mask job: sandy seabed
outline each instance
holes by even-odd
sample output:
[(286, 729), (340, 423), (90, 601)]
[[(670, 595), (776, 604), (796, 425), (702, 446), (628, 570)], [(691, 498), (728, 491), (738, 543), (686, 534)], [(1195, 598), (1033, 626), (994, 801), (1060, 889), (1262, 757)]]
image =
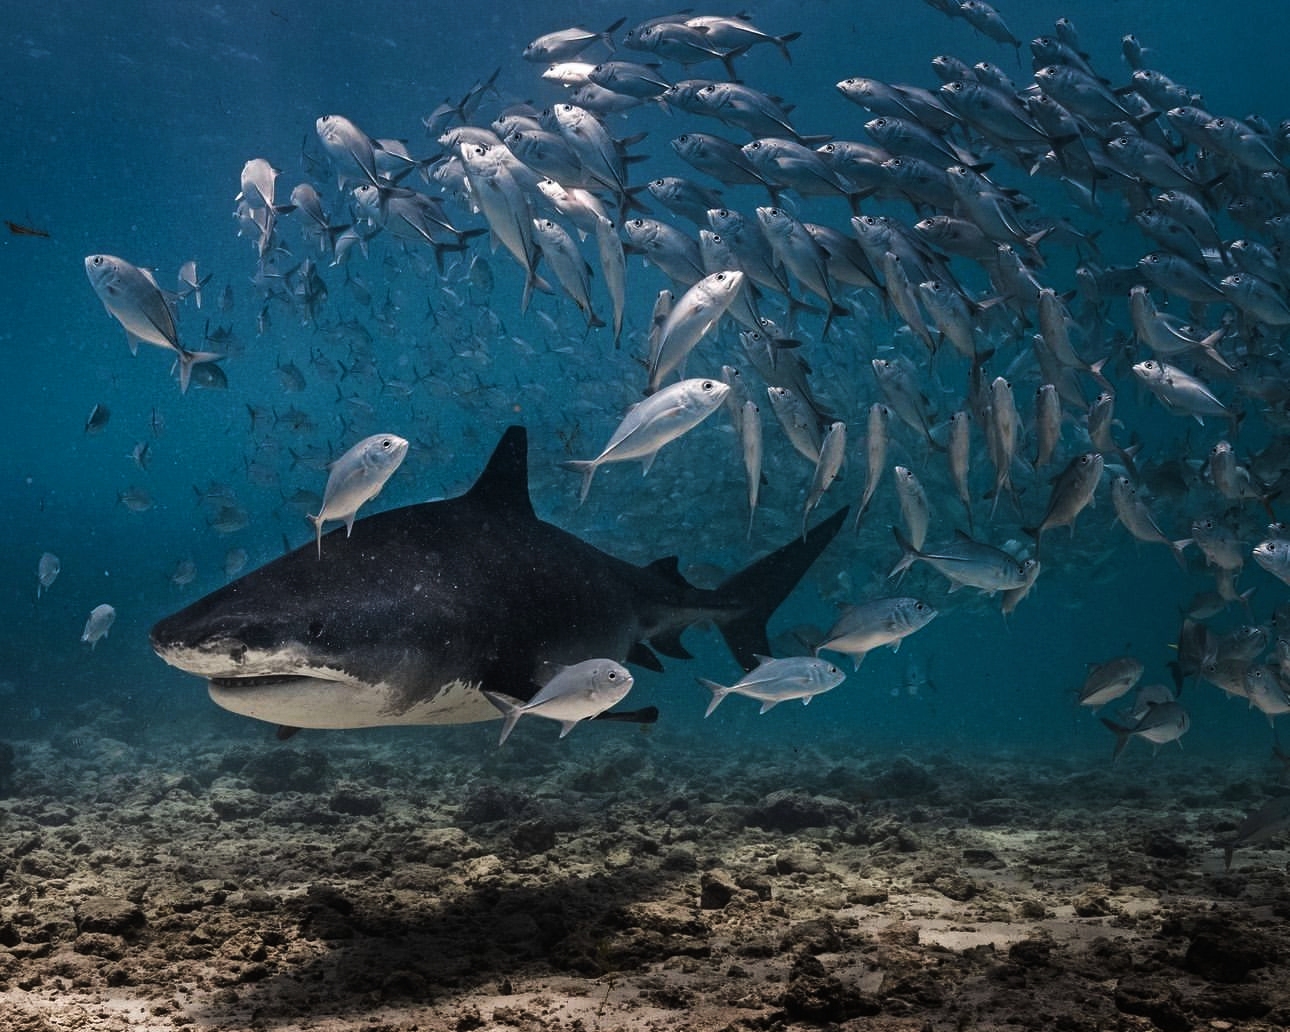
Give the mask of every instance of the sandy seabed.
[(11, 739), (0, 757), (0, 1030), (71, 1030), (602, 1030), (1278, 1029), (1290, 1026), (1290, 892), (1286, 836), (1238, 850), (1229, 871), (1214, 844), (1279, 787), (1282, 771), (1261, 757), (1235, 764), (1133, 748), (1119, 763), (907, 751), (857, 756), (845, 739), (743, 758), (695, 740), (691, 750), (620, 725), (580, 728), (562, 743), (542, 721), (495, 750), (492, 727), (380, 733), (304, 733), (286, 744), (230, 731), (131, 738), (119, 718), (106, 711), (48, 739)]

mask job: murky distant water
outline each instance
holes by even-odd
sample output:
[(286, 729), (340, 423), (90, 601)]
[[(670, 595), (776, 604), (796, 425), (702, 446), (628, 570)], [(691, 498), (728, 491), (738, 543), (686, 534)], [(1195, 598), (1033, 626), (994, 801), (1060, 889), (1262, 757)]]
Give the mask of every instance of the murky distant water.
[[(473, 243), (495, 274), (490, 295), (466, 280), (469, 255), (449, 255), (442, 274), (429, 251), (379, 238), (341, 269), (318, 262), (327, 293), (310, 314), (257, 288), (254, 241), (237, 237), (232, 205), (244, 161), (262, 156), (282, 170), (280, 192), (308, 178), (340, 209), (312, 127), (319, 114), (344, 113), (374, 136), (403, 139), (417, 158), (437, 152), (420, 119), (501, 69), (477, 122), (522, 99), (545, 106), (563, 98), (518, 52), (535, 35), (580, 22), (595, 28), (663, 13), (658, 4), (524, 5), (303, 4), (287, 0), (270, 6), (58, 3), (13, 7), (0, 24), (5, 79), (0, 83), (0, 217), (49, 235), (0, 235), (5, 358), (0, 526), (0, 735), (38, 738), (83, 719), (76, 706), (102, 700), (145, 728), (234, 721), (207, 702), (202, 684), (165, 667), (150, 653), (146, 631), (156, 619), (226, 582), (230, 551), (243, 549), (252, 568), (311, 536), (297, 492), (322, 493), (326, 462), (365, 433), (389, 429), (413, 441), (407, 463), (378, 499), (383, 508), (461, 491), (472, 481), (507, 422), (531, 427), (533, 491), (539, 513), (605, 549), (640, 563), (669, 554), (728, 573), (797, 533), (809, 470), (767, 420), (767, 479), (752, 541), (745, 541), (744, 481), (735, 439), (723, 414), (665, 450), (644, 481), (633, 464), (601, 471), (584, 508), (557, 460), (594, 455), (641, 389), (642, 337), (662, 276), (630, 259), (626, 345), (615, 352), (603, 330), (586, 338), (571, 302), (542, 295), (521, 315), (522, 276), (507, 254)], [(948, 596), (943, 578), (918, 569), (900, 587), (936, 604), (942, 615), (895, 654), (875, 652), (844, 686), (805, 709), (792, 702), (761, 718), (747, 700), (729, 699), (701, 731), (740, 750), (851, 725), (858, 749), (917, 743), (1110, 755), (1111, 736), (1071, 703), (1087, 664), (1129, 651), (1147, 663), (1147, 681), (1166, 681), (1182, 605), (1214, 584), (1195, 552), (1184, 575), (1161, 547), (1136, 544), (1113, 520), (1106, 482), (1092, 511), (1044, 536), (1044, 574), (1010, 621), (969, 589)], [(800, 131), (862, 140), (865, 115), (832, 86), (851, 74), (936, 88), (928, 60), (941, 52), (995, 63), (1024, 84), (1030, 60), (913, 0), (883, 3), (764, 4), (752, 14), (772, 32), (802, 31), (789, 66), (772, 48), (757, 47), (739, 65), (746, 82), (790, 102)], [(1119, 38), (1136, 32), (1154, 66), (1198, 92), (1211, 112), (1280, 122), (1290, 96), (1281, 50), (1290, 18), (1279, 5), (1115, 3), (1004, 3), (997, 5), (1021, 40), (1048, 33), (1059, 14), (1072, 18), (1095, 67), (1115, 85), (1127, 81)], [(199, 311), (190, 299), (179, 311), (186, 344), (225, 351), (229, 389), (179, 392), (166, 354), (145, 346), (135, 358), (85, 280), (81, 259), (98, 251), (153, 269), (168, 289), (186, 259), (211, 276)], [(863, 414), (877, 397), (867, 358), (893, 341), (893, 323), (871, 302), (821, 344), (817, 319), (802, 322), (817, 386), (852, 432), (851, 462), (820, 511), (855, 502), (864, 481)], [(889, 593), (899, 509), (888, 480), (857, 536), (845, 531), (771, 629), (830, 623), (834, 605)], [(1203, 457), (1227, 427), (1173, 417), (1137, 388), (1125, 362), (1110, 362), (1123, 441), (1140, 438), (1142, 461)], [(698, 727), (707, 698), (693, 678), (738, 676), (716, 637), (696, 629), (687, 638), (697, 660), (638, 675), (636, 694), (663, 707), (661, 734)], [(1203, 685), (1183, 695), (1193, 720), (1185, 751), (1265, 751), (1271, 739), (1265, 717)], [(1130, 264), (1149, 248), (1113, 197), (1100, 220), (1073, 208), (1054, 186), (1001, 163), (996, 176), (1099, 238), (1103, 265)], [(684, 130), (724, 131), (689, 116), (644, 109), (607, 123), (620, 136), (644, 130), (631, 180), (690, 173), (667, 144)], [(914, 467), (932, 495), (932, 542), (946, 539), (964, 521), (942, 463), (902, 426), (889, 460)], [(1042, 516), (1048, 476), (1025, 475), (1021, 519), (1003, 502), (989, 539), (1030, 545), (1019, 527)], [(925, 383), (941, 418), (963, 404), (967, 365), (950, 359)], [(1184, 537), (1191, 518), (1228, 505), (1198, 489), (1161, 504), (1170, 537)], [(1267, 622), (1286, 589), (1248, 561), (1238, 587), (1254, 588), (1253, 619)], [(706, 342), (689, 364), (693, 375), (713, 375), (738, 353), (732, 332)], [(87, 613), (103, 601), (116, 606), (117, 623), (93, 651), (78, 641)], [(1041, 280), (1061, 293), (1074, 289), (1075, 250), (1054, 246)], [(800, 215), (846, 230), (850, 212), (840, 199), (792, 200)], [(1267, 446), (1277, 429), (1248, 402), (1242, 454)], [(36, 563), (46, 550), (61, 557), (59, 579), (37, 602)], [(728, 187), (726, 202), (748, 212), (767, 201), (763, 190)], [(923, 660), (934, 687), (903, 688), (911, 651)], [(1022, 363), (1014, 373), (1025, 416), (1038, 374)], [(1108, 346), (1131, 331), (1121, 302), (1103, 329)], [(978, 440), (972, 482), (980, 500), (992, 476)], [(869, 210), (913, 221), (909, 206), (875, 201)], [(1247, 503), (1240, 523), (1257, 534), (1267, 518)], [(112, 413), (99, 433), (84, 428), (96, 403)], [(118, 496), (138, 489), (153, 503), (135, 513)], [(220, 518), (224, 502), (247, 514), (240, 530)], [(1003, 373), (1024, 345), (1010, 344), (989, 375)], [(287, 267), (310, 254), (293, 230)], [(897, 350), (919, 360), (919, 344), (901, 333)], [(1083, 450), (1068, 425), (1062, 456)], [(481, 221), (454, 205), (453, 217), (474, 227)], [(1250, 232), (1223, 220), (1225, 238)], [(990, 503), (977, 500), (978, 530)]]

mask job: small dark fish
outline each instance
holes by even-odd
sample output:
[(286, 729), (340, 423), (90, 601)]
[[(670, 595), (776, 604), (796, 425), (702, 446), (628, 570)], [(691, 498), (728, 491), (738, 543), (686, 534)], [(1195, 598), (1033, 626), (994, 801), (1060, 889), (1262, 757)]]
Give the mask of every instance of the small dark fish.
[(11, 234), (16, 235), (48, 239), (52, 236), (48, 231), (32, 226), (13, 222), (9, 220), (4, 221)]
[(220, 366), (212, 362), (194, 364), (190, 376), (191, 385), (201, 388), (214, 389), (228, 389), (228, 376)]
[(108, 424), (111, 414), (107, 406), (97, 402), (93, 407), (84, 425), (84, 432), (88, 434), (96, 434), (101, 432)]

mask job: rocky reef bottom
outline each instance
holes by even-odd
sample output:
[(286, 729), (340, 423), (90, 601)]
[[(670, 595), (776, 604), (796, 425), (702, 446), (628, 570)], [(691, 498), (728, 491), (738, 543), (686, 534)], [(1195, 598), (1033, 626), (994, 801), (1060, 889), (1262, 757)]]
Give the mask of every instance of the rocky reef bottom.
[(742, 750), (706, 738), (668, 739), (616, 725), (581, 728), (563, 742), (544, 724), (495, 748), (496, 727), (302, 734), (284, 744), (241, 724), (197, 736), (186, 730), (153, 731), (137, 741), (110, 712), (44, 739), (10, 739), (0, 783), (0, 1027), (6, 1030), (506, 1030), (1046, 1029), (1270, 1029), (1290, 1026), (1290, 890), (1285, 835), (1236, 849), (1229, 869), (1216, 842), (1233, 836), (1244, 817), (1280, 791), (1282, 770), (1261, 756), (1238, 762), (1141, 750), (1117, 763), (1040, 756), (858, 751), (847, 738)]

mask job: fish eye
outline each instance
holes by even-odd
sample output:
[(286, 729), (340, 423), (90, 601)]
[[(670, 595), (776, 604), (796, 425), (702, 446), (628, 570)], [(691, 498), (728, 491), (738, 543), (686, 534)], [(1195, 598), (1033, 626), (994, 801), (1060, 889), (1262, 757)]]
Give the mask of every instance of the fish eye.
[(630, 225), (636, 228), (642, 228), (644, 225), (644, 220), (640, 218), (637, 218), (630, 221), (629, 225)]
[(684, 144), (688, 142), (689, 138), (689, 134), (684, 134), (677, 138), (677, 142)]

